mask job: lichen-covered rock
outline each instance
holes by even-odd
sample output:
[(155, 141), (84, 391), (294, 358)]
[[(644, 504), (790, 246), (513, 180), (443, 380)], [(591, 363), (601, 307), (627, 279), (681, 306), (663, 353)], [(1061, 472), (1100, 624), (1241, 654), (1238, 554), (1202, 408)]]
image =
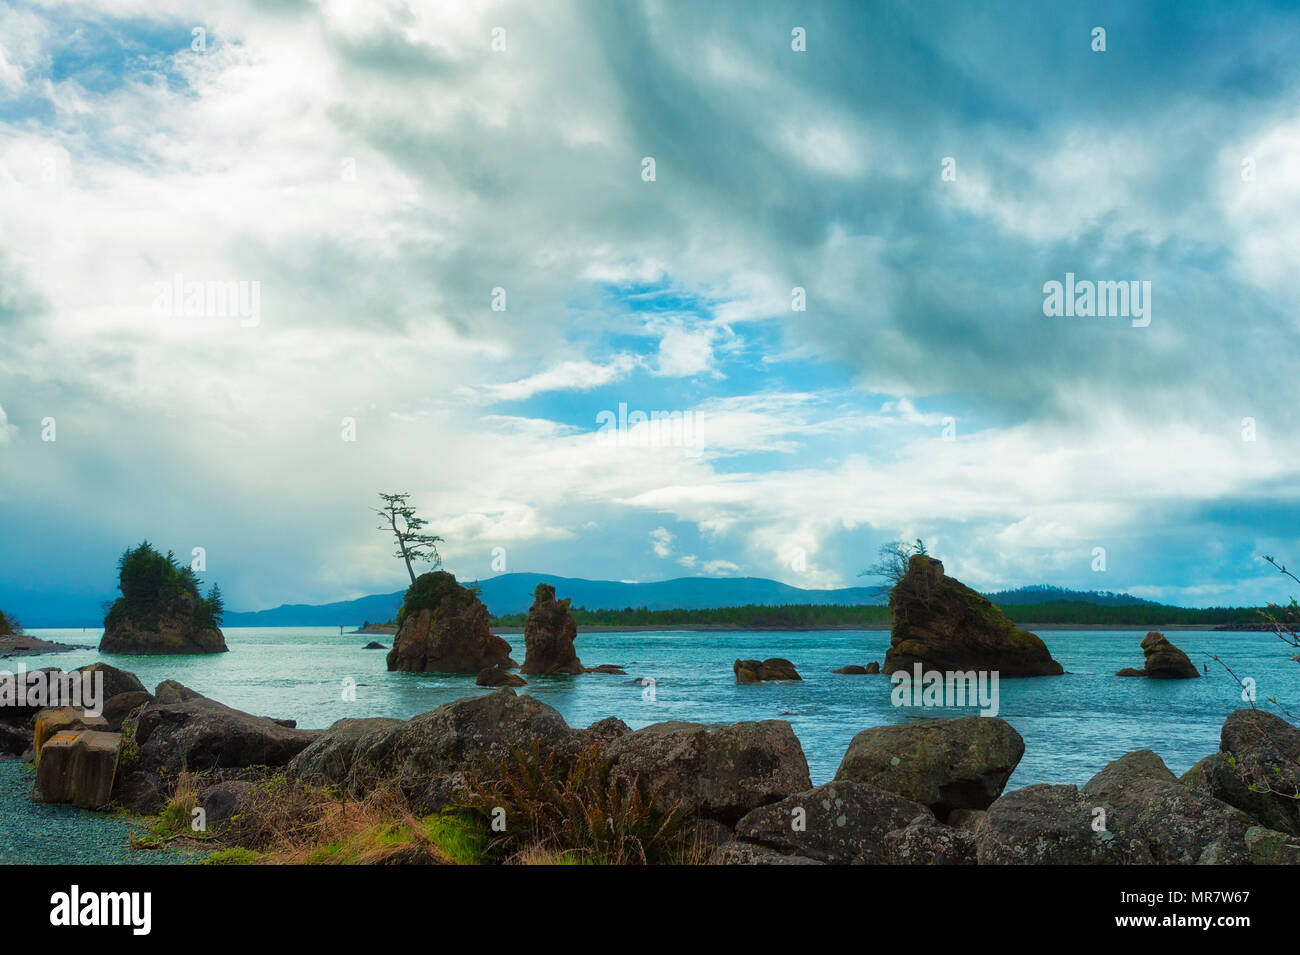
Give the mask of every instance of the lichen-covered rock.
[(927, 669), (943, 671), (996, 670), (1002, 678), (1063, 674), (1063, 667), (1053, 659), (1040, 637), (1016, 627), (998, 608), (980, 594), (945, 574), (942, 562), (923, 555), (913, 555), (904, 578), (891, 591), (889, 603), (894, 621), (883, 669), (885, 673), (911, 669), (917, 662)]
[(825, 865), (826, 863), (806, 857), (782, 853), (746, 842), (730, 841), (719, 847), (712, 861), (720, 865)]
[(878, 864), (886, 861), (885, 835), (905, 826), (919, 815), (930, 815), (923, 806), (895, 794), (856, 782), (832, 782), (792, 796), (749, 812), (736, 823), (735, 838), (764, 848), (829, 864)]
[(885, 862), (896, 865), (975, 865), (977, 861), (974, 835), (969, 829), (945, 825), (927, 813), (914, 818), (905, 828), (890, 832), (884, 838)]
[(41, 746), (36, 778), (32, 795), (34, 800), (41, 802), (69, 803), (84, 809), (97, 809), (107, 804), (111, 797), (122, 740), (121, 734), (89, 730), (59, 731)]
[(330, 780), (354, 794), (364, 794), (382, 783), (395, 782), (420, 812), (436, 812), (448, 805), (465, 784), (467, 774), (536, 744), (541, 755), (572, 756), (588, 741), (581, 731), (570, 728), (557, 710), (528, 695), (517, 695), (511, 688), (502, 688), (488, 694), (452, 701), (406, 721), (363, 734), (353, 745), (345, 779), (335, 776)]
[(1255, 826), (1248, 829), (1245, 835), (1245, 843), (1252, 863), (1256, 865), (1300, 865), (1300, 838), (1262, 827)]
[(1140, 643), (1144, 654), (1144, 665), (1143, 669), (1126, 668), (1117, 672), (1116, 676), (1133, 677), (1143, 676), (1155, 679), (1172, 679), (1199, 678), (1201, 674), (1183, 651), (1172, 644), (1161, 632), (1149, 632)]
[(1095, 810), (1106, 812), (1108, 808), (1085, 796), (1073, 785), (1037, 784), (1005, 794), (994, 802), (977, 824), (974, 832), (978, 864), (1150, 864), (1152, 860), (1148, 852), (1128, 838), (1099, 825), (1101, 817)]
[(737, 684), (754, 684), (769, 681), (802, 681), (792, 662), (783, 658), (770, 658), (762, 661), (754, 660), (737, 660), (732, 664)]
[(1300, 835), (1300, 739), (1300, 729), (1273, 714), (1247, 708), (1230, 713), (1221, 731), (1220, 751), (1194, 765), (1181, 780), (1186, 786), (1205, 792), (1243, 811), (1263, 826), (1293, 835)]
[(602, 745), (629, 734), (633, 731), (624, 721), (616, 717), (606, 717), (590, 725), (584, 732), (593, 741)]
[(123, 731), (134, 740), (138, 758), (132, 768), (161, 773), (255, 766), (283, 766), (321, 734), (319, 730), (300, 730), (287, 727), (274, 720), (245, 713), (204, 697), (176, 703), (148, 705), (123, 723)]
[(489, 632), (490, 616), (486, 607), (474, 592), (458, 583), (453, 575), (442, 570), (420, 575), (407, 592), (397, 620), (398, 630), (387, 656), (387, 669), (414, 672), (478, 673), (488, 667), (516, 668), (517, 664), (510, 657), (510, 646), (504, 639)]
[(808, 766), (801, 746), (788, 721), (768, 720), (725, 725), (673, 722), (655, 724), (617, 738), (608, 744), (606, 751), (613, 760), (612, 772), (623, 779), (638, 779), (667, 808), (676, 804), (691, 814), (734, 825), (746, 812), (811, 788)]
[(835, 780), (853, 780), (893, 792), (926, 806), (941, 820), (955, 809), (985, 809), (998, 797), (1024, 753), (1024, 740), (1010, 724), (999, 718), (971, 716), (957, 719), (928, 720), (870, 728), (854, 736), (837, 771)]
[(1251, 860), (1244, 836), (1253, 823), (1245, 813), (1207, 794), (1182, 786), (1154, 752), (1145, 750), (1127, 754), (1111, 762), (1085, 785), (1080, 792), (1097, 805), (1106, 807), (1105, 827), (1141, 845), (1156, 864), (1245, 864)]
[(481, 669), (476, 678), (476, 685), (495, 688), (504, 686), (520, 687), (528, 684), (522, 677), (504, 670), (497, 666)]
[(353, 754), (359, 741), (368, 734), (405, 725), (405, 721), (389, 718), (350, 718), (338, 720), (289, 761), (285, 771), (286, 776), (315, 786), (336, 786), (347, 779), (352, 764)]
[(535, 587), (534, 600), (529, 610), (524, 627), (526, 653), (521, 672), (528, 675), (573, 674), (583, 673), (584, 669), (574, 647), (577, 631), (576, 623), (570, 610), (571, 599), (556, 600), (555, 589), (552, 585), (540, 583)]

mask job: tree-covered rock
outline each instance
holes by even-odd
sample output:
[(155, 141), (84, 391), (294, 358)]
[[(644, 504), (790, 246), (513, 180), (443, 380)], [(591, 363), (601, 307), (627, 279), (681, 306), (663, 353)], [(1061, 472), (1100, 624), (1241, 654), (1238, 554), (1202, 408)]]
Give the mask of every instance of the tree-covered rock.
[(1044, 642), (1038, 636), (1020, 629), (986, 598), (945, 573), (942, 562), (924, 555), (911, 556), (905, 576), (891, 591), (889, 605), (894, 618), (890, 645), (883, 667), (885, 673), (911, 669), (917, 662), (927, 669), (943, 671), (985, 670), (998, 672), (1003, 678), (1063, 674), (1063, 668), (1051, 656)]
[(104, 632), (99, 649), (106, 653), (139, 654), (183, 654), (224, 652), (228, 649), (219, 626), (224, 608), (219, 588), (214, 585), (206, 596), (200, 595), (198, 578), (190, 567), (179, 565), (172, 553), (162, 555), (145, 540), (139, 547), (127, 550), (118, 562), (120, 597), (113, 603), (105, 619)]

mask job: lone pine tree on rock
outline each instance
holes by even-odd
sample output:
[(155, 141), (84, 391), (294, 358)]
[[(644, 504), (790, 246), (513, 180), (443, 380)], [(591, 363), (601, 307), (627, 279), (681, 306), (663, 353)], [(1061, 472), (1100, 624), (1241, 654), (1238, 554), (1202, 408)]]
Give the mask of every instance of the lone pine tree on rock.
[(412, 586), (417, 582), (412, 564), (429, 562), (436, 568), (442, 564), (436, 545), (444, 541), (441, 537), (421, 532), (428, 522), (416, 515), (415, 508), (408, 503), (409, 493), (381, 493), (380, 496), (384, 503), (383, 507), (374, 510), (383, 518), (378, 529), (392, 532), (396, 537), (397, 549), (394, 555), (404, 561)]

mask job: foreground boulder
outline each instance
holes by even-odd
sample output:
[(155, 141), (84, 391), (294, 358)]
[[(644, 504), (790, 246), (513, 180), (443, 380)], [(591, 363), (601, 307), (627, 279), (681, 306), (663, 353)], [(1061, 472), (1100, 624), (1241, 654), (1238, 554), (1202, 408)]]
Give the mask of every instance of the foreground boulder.
[(1080, 790), (1094, 805), (1106, 807), (1105, 828), (1130, 840), (1156, 864), (1248, 864), (1252, 857), (1244, 837), (1253, 823), (1245, 813), (1207, 794), (1181, 785), (1154, 751), (1146, 750), (1130, 753), (1111, 762)]
[(124, 693), (145, 692), (146, 688), (135, 674), (104, 663), (95, 663), (78, 668), (72, 672), (79, 675), (84, 687), (96, 684), (102, 684), (102, 700), (106, 701)]
[(781, 853), (830, 864), (880, 864), (887, 860), (886, 834), (903, 828), (919, 815), (931, 815), (924, 807), (912, 801), (869, 785), (853, 782), (833, 782), (791, 796), (747, 813), (736, 824), (735, 839)]
[(737, 660), (732, 664), (737, 684), (753, 684), (769, 681), (802, 681), (792, 662), (783, 658), (770, 658), (762, 661), (754, 660)]
[(388, 718), (350, 718), (337, 721), (290, 760), (286, 768), (286, 775), (306, 783), (319, 786), (336, 785), (346, 780), (351, 766), (354, 752), (359, 740), (370, 733), (405, 726), (405, 721)]
[(59, 731), (41, 747), (33, 795), (34, 800), (42, 802), (69, 803), (84, 809), (97, 809), (107, 804), (111, 797), (122, 741), (121, 734), (89, 730)]
[(1181, 782), (1193, 789), (1204, 792), (1241, 810), (1264, 827), (1300, 837), (1300, 736), (1300, 729), (1271, 713), (1249, 708), (1234, 711), (1226, 720), (1221, 731), (1220, 752), (1200, 761), (1183, 776)]
[(124, 723), (124, 731), (133, 737), (137, 758), (130, 768), (157, 773), (176, 773), (182, 770), (196, 771), (253, 766), (283, 766), (309, 745), (322, 731), (291, 728), (278, 721), (245, 713), (204, 697), (199, 697), (181, 702), (149, 705)]
[(945, 575), (942, 562), (924, 555), (913, 555), (904, 578), (892, 589), (889, 603), (894, 621), (883, 669), (885, 673), (911, 669), (918, 662), (925, 668), (942, 671), (995, 670), (1004, 678), (1063, 674), (1062, 666), (1052, 659), (1044, 642), (1035, 635), (1018, 628), (990, 601), (955, 579)]
[(118, 694), (109, 699), (104, 705), (102, 714), (111, 731), (119, 732), (127, 718), (138, 709), (155, 702), (155, 698), (147, 692), (139, 691), (133, 691)]
[(639, 779), (666, 810), (675, 803), (693, 815), (732, 825), (751, 810), (812, 788), (808, 766), (801, 746), (788, 721), (769, 720), (728, 725), (670, 722), (655, 724), (621, 736), (609, 743), (606, 751), (613, 761), (613, 774), (626, 779)]
[(10, 722), (0, 721), (0, 756), (20, 756), (33, 746), (33, 731), (24, 725)]
[(922, 804), (942, 820), (956, 809), (986, 809), (999, 795), (1024, 753), (1025, 745), (1022, 736), (1003, 719), (972, 716), (955, 719), (928, 720), (870, 728), (854, 736), (836, 773), (836, 781), (849, 780), (875, 786)]
[(558, 601), (555, 597), (555, 587), (540, 582), (535, 589), (534, 600), (524, 626), (526, 656), (520, 672), (529, 675), (565, 674), (581, 674), (584, 669), (574, 647), (577, 631), (576, 623), (570, 611), (570, 598)]
[(387, 668), (391, 671), (477, 673), (488, 667), (516, 668), (517, 664), (510, 657), (510, 646), (504, 639), (489, 632), (490, 616), (486, 607), (475, 593), (458, 583), (453, 575), (442, 570), (421, 575), (408, 590), (398, 617), (398, 630), (387, 656)]
[(1037, 784), (1003, 795), (993, 803), (977, 823), (974, 832), (978, 863), (982, 865), (1001, 864), (1130, 864), (1151, 862), (1149, 854), (1130, 840), (1103, 827), (1093, 828), (1099, 817), (1094, 811), (1107, 809), (1082, 794), (1072, 785)]
[(905, 828), (888, 833), (884, 839), (885, 862), (895, 865), (974, 865), (977, 861), (975, 838), (970, 830), (940, 823), (928, 813), (915, 817)]
[(386, 782), (396, 784), (419, 812), (435, 812), (448, 805), (464, 785), (467, 773), (491, 764), (535, 743), (543, 756), (555, 752), (562, 757), (573, 754), (587, 742), (582, 733), (569, 727), (558, 711), (529, 695), (517, 696), (512, 689), (502, 688), (486, 695), (455, 700), (406, 721), (386, 722), (363, 732), (357, 721), (342, 721), (323, 733), (315, 749), (290, 765), (288, 776), (304, 776), (359, 796)]
[(1145, 656), (1144, 668), (1140, 669), (1128, 668), (1122, 669), (1115, 675), (1127, 677), (1147, 677), (1155, 679), (1174, 679), (1197, 678), (1202, 675), (1184, 652), (1172, 644), (1161, 632), (1149, 632), (1140, 644)]

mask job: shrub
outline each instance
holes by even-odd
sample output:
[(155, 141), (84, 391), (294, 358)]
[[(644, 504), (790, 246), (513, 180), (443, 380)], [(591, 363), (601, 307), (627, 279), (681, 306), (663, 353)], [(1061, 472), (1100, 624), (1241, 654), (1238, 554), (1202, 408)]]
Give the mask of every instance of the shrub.
[[(614, 776), (611, 762), (597, 746), (586, 747), (573, 759), (560, 758), (554, 751), (542, 756), (537, 740), (528, 747), (516, 747), (502, 760), (484, 763), (471, 774), (468, 797), (463, 802), (493, 833), (492, 849), (512, 861), (535, 861), (540, 857), (565, 857), (569, 860), (623, 865), (687, 862), (694, 852), (684, 812), (677, 806), (659, 808), (653, 795), (646, 793), (638, 781)], [(503, 816), (505, 825), (503, 832), (492, 828)]]

